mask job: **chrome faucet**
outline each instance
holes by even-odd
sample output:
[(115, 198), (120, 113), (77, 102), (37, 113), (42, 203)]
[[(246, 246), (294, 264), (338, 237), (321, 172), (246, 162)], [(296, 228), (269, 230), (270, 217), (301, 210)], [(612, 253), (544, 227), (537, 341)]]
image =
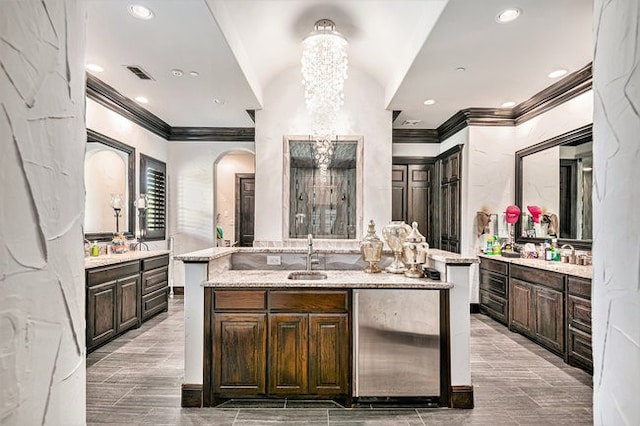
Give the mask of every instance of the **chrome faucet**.
[(313, 258), (314, 253), (313, 250), (313, 239), (312, 234), (308, 234), (307, 241), (307, 245), (308, 247), (306, 261), (306, 268), (307, 272), (312, 270), (312, 265), (317, 263), (318, 265), (319, 261), (317, 258)]

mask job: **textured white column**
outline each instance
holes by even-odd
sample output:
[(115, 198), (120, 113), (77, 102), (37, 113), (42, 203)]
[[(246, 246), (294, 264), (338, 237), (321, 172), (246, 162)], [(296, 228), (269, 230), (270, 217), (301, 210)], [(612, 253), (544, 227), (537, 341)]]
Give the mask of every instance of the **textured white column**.
[(185, 338), (185, 367), (184, 384), (203, 384), (203, 358), (204, 326), (204, 292), (201, 283), (207, 280), (208, 276), (208, 263), (185, 263), (185, 292), (184, 296)]
[(0, 5), (0, 425), (81, 425), (85, 423), (85, 345), (83, 236), (84, 198), (84, 154), (86, 142), (84, 123), (84, 91), (85, 11), (84, 2), (71, 0), (1, 0)]
[(594, 378), (594, 423), (606, 425), (636, 425), (640, 424), (640, 332), (640, 193), (638, 186), (640, 174), (640, 3), (636, 0), (596, 0), (594, 6), (594, 90), (595, 94), (594, 117), (594, 221), (592, 310)]

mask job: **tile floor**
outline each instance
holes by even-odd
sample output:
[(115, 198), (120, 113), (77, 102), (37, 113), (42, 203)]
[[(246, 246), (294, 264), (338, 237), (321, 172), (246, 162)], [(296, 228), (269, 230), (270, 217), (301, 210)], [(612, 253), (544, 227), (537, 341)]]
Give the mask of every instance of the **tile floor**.
[(221, 408), (185, 409), (180, 407), (180, 392), (183, 364), (183, 298), (177, 295), (170, 303), (169, 312), (161, 314), (87, 356), (87, 424), (134, 425), (308, 425), (546, 425), (550, 424), (579, 425), (592, 425), (592, 397), (591, 376), (565, 364), (558, 358), (520, 335), (509, 332), (507, 328), (483, 315), (472, 315), (471, 360), (476, 409), (470, 410), (432, 409), (393, 409), (373, 408), (343, 409), (330, 402), (305, 403), (296, 401), (274, 402), (247, 401), (229, 402)]

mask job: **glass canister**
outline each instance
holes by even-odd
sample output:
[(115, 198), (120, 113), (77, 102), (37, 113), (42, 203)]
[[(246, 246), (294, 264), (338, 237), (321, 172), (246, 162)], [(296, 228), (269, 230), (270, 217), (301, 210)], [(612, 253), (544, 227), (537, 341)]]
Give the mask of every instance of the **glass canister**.
[(383, 236), (385, 240), (394, 254), (394, 261), (385, 269), (387, 272), (400, 274), (405, 272), (406, 268), (401, 259), (403, 251), (403, 245), (408, 234), (408, 225), (402, 221), (392, 221), (383, 228)]
[(365, 262), (369, 262), (369, 265), (364, 268), (364, 272), (369, 273), (378, 273), (382, 270), (376, 265), (381, 259), (383, 243), (376, 234), (374, 220), (369, 221), (367, 234), (360, 243), (360, 247), (363, 259)]
[(426, 256), (423, 245), (425, 242), (425, 238), (418, 230), (418, 226), (417, 222), (412, 222), (412, 229), (403, 245), (403, 251), (405, 262), (410, 268), (404, 272), (405, 276), (413, 278), (420, 278), (423, 276), (422, 271), (418, 269), (417, 265), (426, 261)]

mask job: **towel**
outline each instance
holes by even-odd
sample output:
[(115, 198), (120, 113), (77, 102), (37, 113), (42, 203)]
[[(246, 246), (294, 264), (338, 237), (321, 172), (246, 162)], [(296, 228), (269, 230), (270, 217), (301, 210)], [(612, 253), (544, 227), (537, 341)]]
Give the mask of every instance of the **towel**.
[(547, 234), (549, 235), (558, 237), (559, 224), (559, 220), (556, 214), (552, 213), (543, 213), (541, 223), (548, 223)]
[(484, 211), (478, 211), (476, 220), (477, 222), (477, 238), (484, 234), (490, 234), (490, 227), (489, 225), (491, 221), (491, 213)]

